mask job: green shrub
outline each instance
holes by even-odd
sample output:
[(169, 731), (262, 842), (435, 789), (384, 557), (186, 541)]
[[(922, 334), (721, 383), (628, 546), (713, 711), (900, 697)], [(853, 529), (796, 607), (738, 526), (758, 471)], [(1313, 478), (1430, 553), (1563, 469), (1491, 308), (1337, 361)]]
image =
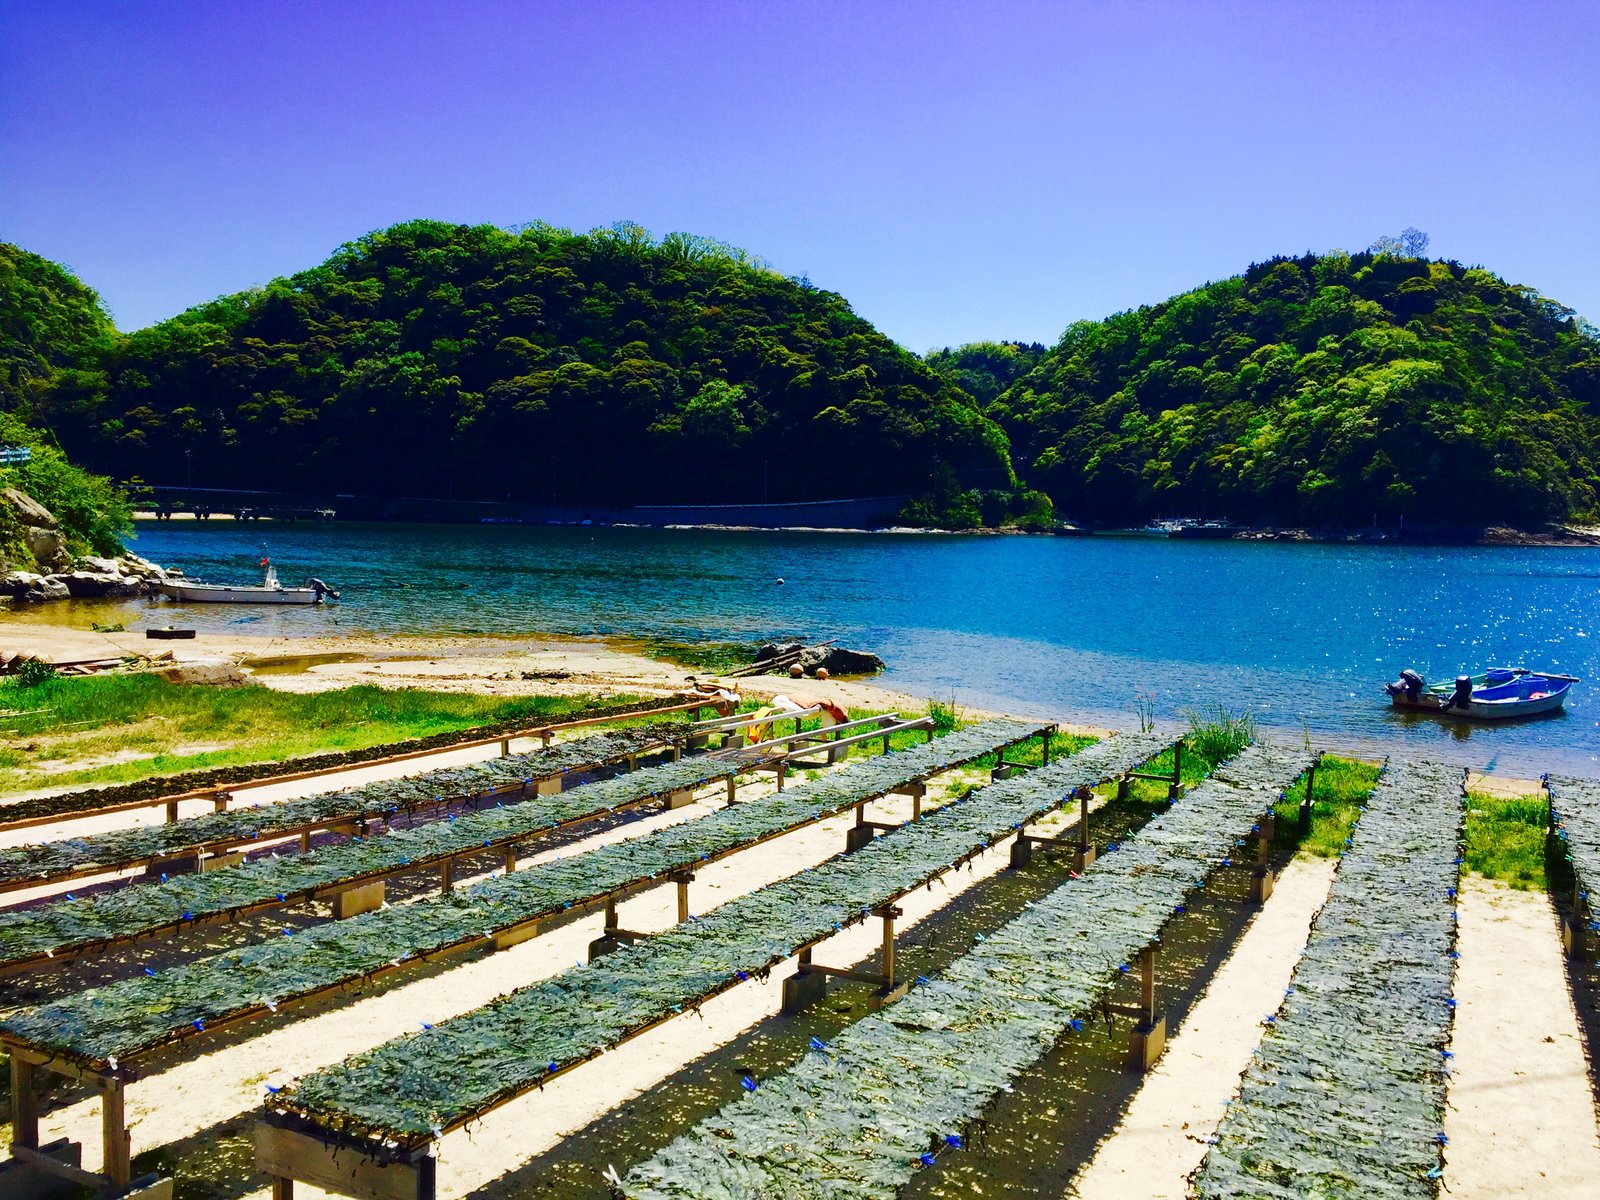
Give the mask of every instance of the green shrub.
[(1235, 714), (1224, 705), (1219, 704), (1209, 710), (1185, 710), (1182, 714), (1189, 722), (1189, 730), (1184, 739), (1186, 751), (1195, 756), (1209, 769), (1240, 752), (1255, 739), (1257, 730), (1255, 718), (1247, 708)]

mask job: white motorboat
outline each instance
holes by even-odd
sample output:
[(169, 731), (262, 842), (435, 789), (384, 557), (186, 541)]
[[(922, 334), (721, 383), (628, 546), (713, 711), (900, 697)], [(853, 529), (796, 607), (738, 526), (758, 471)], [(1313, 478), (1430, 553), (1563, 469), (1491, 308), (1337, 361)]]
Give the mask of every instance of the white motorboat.
[(162, 591), (169, 599), (180, 602), (203, 603), (291, 604), (307, 605), (320, 604), (327, 599), (339, 599), (339, 593), (328, 588), (321, 580), (313, 579), (308, 587), (283, 587), (270, 560), (263, 558), (264, 577), (262, 585), (224, 585), (169, 579), (163, 582)]

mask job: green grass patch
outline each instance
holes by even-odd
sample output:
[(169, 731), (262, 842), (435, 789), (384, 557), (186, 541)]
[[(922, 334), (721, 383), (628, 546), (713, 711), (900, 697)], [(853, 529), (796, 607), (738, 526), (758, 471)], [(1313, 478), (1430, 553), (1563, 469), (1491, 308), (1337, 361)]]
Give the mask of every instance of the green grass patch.
[(1286, 791), (1287, 798), (1275, 807), (1278, 843), (1324, 857), (1338, 856), (1350, 836), (1361, 807), (1379, 779), (1379, 768), (1374, 764), (1325, 754), (1315, 773), (1311, 802), (1311, 818), (1309, 829), (1301, 829), (1299, 817), (1300, 807), (1306, 793), (1306, 780), (1304, 776)]
[(1540, 793), (1509, 798), (1469, 791), (1466, 802), (1464, 865), (1469, 871), (1522, 890), (1543, 890), (1547, 887), (1546, 848), (1549, 813), (1548, 799)]
[(44, 786), (126, 782), (186, 770), (272, 762), (317, 753), (353, 750), (505, 721), (544, 722), (595, 706), (594, 696), (496, 696), (386, 689), (366, 685), (316, 693), (287, 693), (259, 686), (224, 688), (170, 683), (155, 675), (137, 673), (48, 680), (27, 688), (12, 680), (0, 685), (0, 726), (9, 744), (0, 761), (0, 794)]

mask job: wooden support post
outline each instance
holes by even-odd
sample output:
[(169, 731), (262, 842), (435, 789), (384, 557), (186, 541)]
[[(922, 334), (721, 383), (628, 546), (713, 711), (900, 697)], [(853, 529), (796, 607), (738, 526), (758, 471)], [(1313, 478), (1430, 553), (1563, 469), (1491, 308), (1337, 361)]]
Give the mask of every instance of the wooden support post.
[(1050, 762), (1050, 745), (1052, 733), (1049, 729), (1041, 734), (1041, 758), (1043, 766), (1048, 766)]
[(825, 996), (827, 984), (827, 974), (811, 970), (811, 948), (799, 951), (797, 972), (784, 981), (781, 1012), (786, 1015), (799, 1014)]
[(175, 823), (178, 819), (178, 802), (174, 800), (166, 802), (166, 823)]
[(1130, 1034), (1129, 1068), (1143, 1072), (1150, 1072), (1165, 1050), (1166, 1027), (1165, 1017), (1157, 1011), (1155, 974), (1157, 947), (1152, 945), (1141, 950), (1139, 958), (1140, 985), (1139, 1020)]
[(802, 717), (794, 717), (794, 728), (793, 732), (798, 735), (802, 732)]
[(130, 1138), (126, 1125), (124, 1088), (121, 1079), (103, 1078), (100, 1081), (104, 1151), (102, 1172), (108, 1180), (113, 1194), (119, 1194), (127, 1190), (131, 1177), (131, 1161)]
[(731, 806), (736, 803), (736, 794), (737, 780), (735, 776), (729, 776), (726, 782), (727, 805)]
[(274, 1176), (272, 1180), (273, 1190), (273, 1200), (294, 1200), (294, 1180), (282, 1177)]
[(539, 779), (534, 782), (535, 794), (539, 796), (548, 796), (558, 794), (563, 790), (563, 777), (558, 775)]
[(334, 919), (342, 920), (381, 908), (384, 902), (386, 890), (385, 882), (380, 879), (339, 892), (331, 899)]
[(780, 761), (777, 768), (777, 789), (780, 793), (784, 790), (788, 766), (787, 761)]
[(672, 876), (677, 885), (677, 919), (680, 924), (685, 922), (690, 918), (689, 895), (689, 885), (695, 878), (694, 873), (683, 873)]
[(500, 743), (501, 753), (501, 757), (510, 757), (510, 738), (503, 738)]
[(311, 848), (312, 831), (306, 830), (301, 832), (299, 842), (300, 852), (305, 853), (309, 852)]
[(551, 730), (546, 729), (540, 731), (541, 745), (542, 749), (548, 749), (551, 744), (553, 735)]
[(1080, 873), (1096, 860), (1097, 851), (1090, 834), (1090, 817), (1089, 806), (1093, 791), (1087, 787), (1078, 787), (1077, 792), (1079, 803), (1078, 837), (1074, 860), (1074, 870)]
[(615, 897), (608, 897), (605, 903), (604, 914), (604, 928), (608, 934), (620, 927), (617, 909), (617, 901)]
[(214, 811), (219, 812), (226, 811), (232, 798), (231, 794), (227, 792), (219, 792), (212, 797)]
[(886, 755), (890, 752), (890, 737), (887, 733), (883, 736), (882, 743), (882, 753)]
[(1180, 739), (1174, 743), (1173, 758), (1173, 781), (1168, 789), (1168, 799), (1174, 801), (1181, 798), (1184, 793), (1184, 786), (1181, 781), (1182, 777), (1181, 767), (1182, 761), (1183, 741)]
[(1305, 791), (1299, 810), (1299, 826), (1302, 831), (1309, 831), (1312, 822), (1313, 796), (1316, 775), (1321, 759), (1320, 753), (1313, 761), (1307, 773)]
[(13, 1145), (36, 1150), (39, 1145), (39, 1106), (34, 1084), (35, 1066), (13, 1048), (10, 1057), (10, 1072)]
[(1251, 899), (1258, 904), (1264, 904), (1270, 898), (1275, 882), (1275, 876), (1270, 863), (1271, 846), (1275, 831), (1275, 816), (1270, 812), (1259, 821), (1257, 829), (1258, 835), (1257, 856), (1252, 878)]
[(1031, 863), (1033, 848), (1033, 843), (1026, 831), (1022, 830), (1018, 832), (1011, 848), (1009, 865), (1013, 869), (1021, 869)]
[(627, 768), (627, 773), (632, 773), (638, 769), (638, 755), (635, 753), (631, 753), (626, 756)]
[(516, 869), (520, 847), (513, 845), (505, 847), (504, 854), (504, 869), (506, 873), (513, 873)]
[(892, 904), (875, 910), (882, 920), (881, 960), (885, 993), (894, 991), (896, 983), (895, 921), (904, 911)]
[(1132, 783), (1131, 779), (1126, 773), (1117, 780), (1117, 788), (1115, 797), (1117, 801), (1125, 801), (1129, 798), (1131, 791)]
[(441, 881), (441, 894), (453, 891), (454, 887), (454, 859), (447, 859), (440, 865)]

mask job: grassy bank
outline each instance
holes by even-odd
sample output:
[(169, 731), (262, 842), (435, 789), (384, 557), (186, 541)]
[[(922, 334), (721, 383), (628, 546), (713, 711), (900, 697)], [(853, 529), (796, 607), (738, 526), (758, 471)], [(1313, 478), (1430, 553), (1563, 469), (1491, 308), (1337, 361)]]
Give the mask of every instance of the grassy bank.
[(173, 684), (153, 675), (129, 674), (53, 680), (26, 688), (13, 681), (0, 685), (0, 795), (44, 787), (124, 782), (186, 770), (271, 762), (319, 752), (353, 750), (505, 721), (541, 722), (594, 706), (594, 696), (489, 696), (360, 686), (310, 694), (285, 693), (257, 686), (224, 688)]
[[(1548, 800), (1541, 792), (1510, 798), (1469, 791), (1466, 800), (1463, 865), (1468, 872), (1523, 890), (1547, 889), (1546, 833), (1549, 817)], [(1378, 779), (1377, 767), (1370, 763), (1326, 755), (1316, 773), (1310, 828), (1303, 830), (1298, 825), (1299, 807), (1306, 791), (1303, 779), (1288, 791), (1288, 799), (1277, 806), (1280, 843), (1323, 857), (1337, 857), (1354, 827), (1364, 800)]]

